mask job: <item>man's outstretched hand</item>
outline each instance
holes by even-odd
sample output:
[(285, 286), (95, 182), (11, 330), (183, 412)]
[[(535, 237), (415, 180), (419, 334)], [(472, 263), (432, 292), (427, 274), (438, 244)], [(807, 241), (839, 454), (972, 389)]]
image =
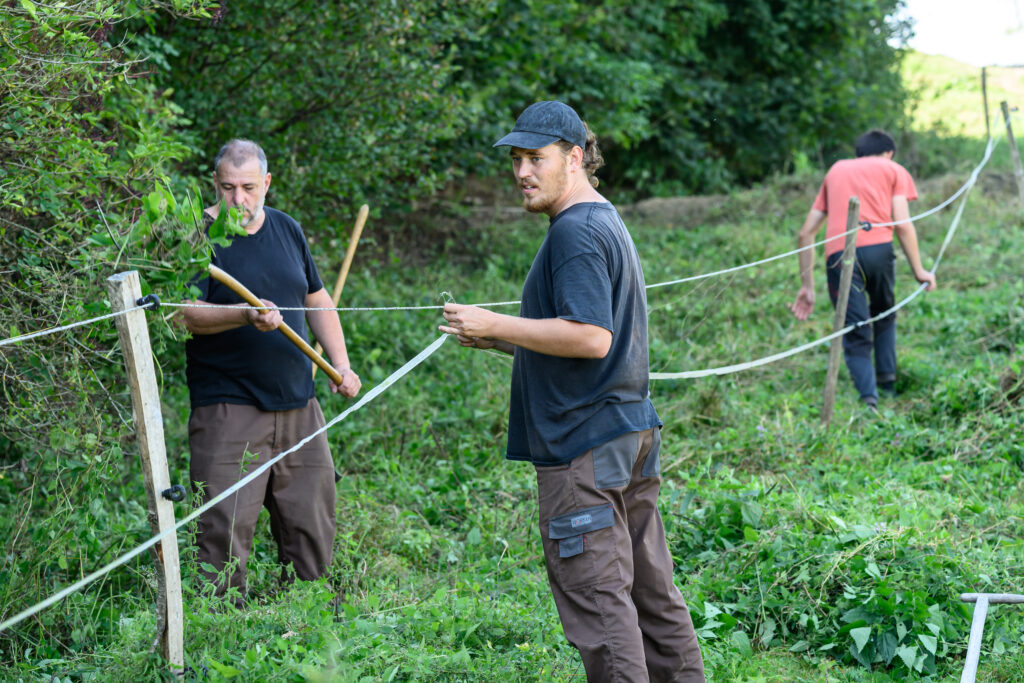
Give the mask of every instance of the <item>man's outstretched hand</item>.
[(805, 287), (801, 287), (795, 300), (790, 307), (791, 312), (800, 320), (805, 320), (809, 317), (813, 310), (815, 301), (815, 295), (812, 288)]

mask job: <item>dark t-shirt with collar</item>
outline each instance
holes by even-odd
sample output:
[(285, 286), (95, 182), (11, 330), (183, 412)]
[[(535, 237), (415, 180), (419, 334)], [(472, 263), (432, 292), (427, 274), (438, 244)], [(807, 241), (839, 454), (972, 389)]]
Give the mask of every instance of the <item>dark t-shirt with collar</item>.
[[(261, 332), (250, 324), (215, 334), (195, 335), (186, 343), (187, 377), (192, 407), (223, 403), (250, 405), (269, 411), (303, 408), (314, 394), (311, 360), (280, 331)], [(230, 274), (259, 298), (269, 300), (282, 307), (303, 307), (306, 295), (323, 288), (300, 225), (285, 213), (265, 206), (265, 222), (254, 235), (234, 236), (227, 247), (215, 247), (212, 263)], [(225, 285), (206, 276), (194, 282), (202, 292), (199, 299), (214, 304), (239, 304), (243, 300)], [(304, 311), (281, 311), (284, 321), (303, 339), (307, 338)]]
[(610, 202), (577, 203), (552, 218), (547, 234), (535, 258), (523, 287), (520, 317), (536, 319), (559, 318), (599, 326), (612, 332), (611, 348), (604, 359), (561, 358), (516, 347), (512, 372), (507, 459), (529, 461), (541, 466), (565, 463), (593, 448), (627, 432), (647, 429), (662, 424), (648, 396), (649, 375), (648, 338), (645, 283), (638, 255), (624, 223)]

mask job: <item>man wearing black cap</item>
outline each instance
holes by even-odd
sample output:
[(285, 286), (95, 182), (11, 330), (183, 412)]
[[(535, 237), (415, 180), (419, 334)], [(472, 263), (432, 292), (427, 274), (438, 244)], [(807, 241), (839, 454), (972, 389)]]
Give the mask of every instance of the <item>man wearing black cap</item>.
[(673, 579), (673, 568), (658, 507), (660, 420), (648, 396), (649, 380), (646, 299), (642, 269), (632, 239), (614, 207), (597, 190), (593, 174), (603, 163), (594, 136), (572, 108), (557, 101), (535, 102), (520, 115), (512, 131), (494, 145), (510, 147), (514, 174), (527, 211), (549, 215), (550, 227), (525, 281), (519, 317), (459, 304), (445, 305), (443, 332), (456, 335), (462, 346), (501, 350), (514, 356), (506, 458), (531, 462), (536, 467), (541, 535), (551, 588), (567, 639), (580, 651), (589, 681), (704, 681), (703, 664), (689, 612)]

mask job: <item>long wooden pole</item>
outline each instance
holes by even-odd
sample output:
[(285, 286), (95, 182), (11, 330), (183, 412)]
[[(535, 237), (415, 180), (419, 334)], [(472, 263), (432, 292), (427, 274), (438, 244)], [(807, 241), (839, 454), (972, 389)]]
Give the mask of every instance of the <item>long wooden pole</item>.
[[(853, 268), (856, 258), (856, 244), (858, 233), (856, 229), (859, 224), (859, 198), (851, 197), (849, 202), (846, 238), (841, 262), (842, 268), (835, 315), (833, 325), (833, 333), (844, 328)], [(843, 337), (839, 336), (831, 342), (822, 413), (822, 422), (826, 425), (830, 424), (833, 412), (842, 348)]]
[(1005, 122), (1010, 153), (1014, 169), (1014, 174), (1022, 207), (1024, 207), (1024, 166), (1022, 166), (1021, 156), (1016, 143), (1012, 129), (1008, 104), (1005, 100), (1001, 102), (1001, 107)]
[[(161, 494), (171, 488), (167, 464), (160, 401), (145, 313), (139, 310), (118, 317), (116, 322), (133, 404), (133, 411), (147, 496), (150, 524), (155, 535), (175, 526), (173, 504)], [(178, 673), (184, 671), (183, 642), (183, 613), (178, 546), (175, 534), (169, 533), (154, 548), (158, 569), (159, 601), (157, 618), (159, 626), (155, 643), (160, 645), (163, 656)], [(109, 298), (114, 311), (123, 311), (134, 307), (142, 294), (138, 271), (128, 271), (108, 278), (107, 283)]]
[[(281, 332), (327, 373), (334, 382), (339, 385), (343, 382), (342, 376), (303, 339), (286, 324), (283, 320), (277, 328)], [(251, 305), (255, 307), (265, 307), (264, 303), (236, 279), (215, 265), (210, 264), (209, 271), (211, 276), (228, 287)]]
[[(337, 307), (353, 260), (355, 251), (368, 215), (368, 205), (363, 204), (359, 210), (346, 252), (332, 295), (333, 306)], [(322, 352), (322, 346), (318, 341), (314, 348), (318, 354)], [(318, 367), (314, 365), (311, 372), (315, 378)]]

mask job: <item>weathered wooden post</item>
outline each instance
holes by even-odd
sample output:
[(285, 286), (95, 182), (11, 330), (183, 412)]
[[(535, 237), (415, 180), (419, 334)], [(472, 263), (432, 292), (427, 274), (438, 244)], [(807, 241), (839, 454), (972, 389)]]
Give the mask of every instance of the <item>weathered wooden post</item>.
[(1014, 169), (1014, 174), (1022, 207), (1024, 209), (1024, 167), (1022, 164), (1021, 158), (1013, 133), (1011, 124), (1009, 107), (1007, 101), (1001, 101), (1001, 107), (1005, 122), (1010, 153)]
[[(849, 202), (846, 238), (841, 262), (842, 266), (839, 289), (833, 326), (833, 333), (844, 328), (853, 268), (856, 258), (856, 245), (859, 221), (859, 198), (855, 196), (850, 198)], [(832, 339), (830, 350), (822, 413), (822, 423), (829, 425), (832, 417), (842, 350), (843, 336)]]
[[(145, 312), (139, 310), (117, 317), (117, 327), (132, 398), (134, 419), (139, 445), (143, 476), (146, 486), (150, 524), (155, 535), (175, 525), (171, 486), (168, 472), (160, 402)], [(153, 548), (156, 559), (159, 591), (157, 609), (158, 631), (154, 644), (160, 646), (164, 657), (178, 673), (184, 670), (183, 643), (183, 613), (178, 546), (176, 535), (171, 533)], [(108, 278), (108, 292), (113, 311), (122, 311), (136, 307), (142, 295), (138, 271), (127, 271)]]

